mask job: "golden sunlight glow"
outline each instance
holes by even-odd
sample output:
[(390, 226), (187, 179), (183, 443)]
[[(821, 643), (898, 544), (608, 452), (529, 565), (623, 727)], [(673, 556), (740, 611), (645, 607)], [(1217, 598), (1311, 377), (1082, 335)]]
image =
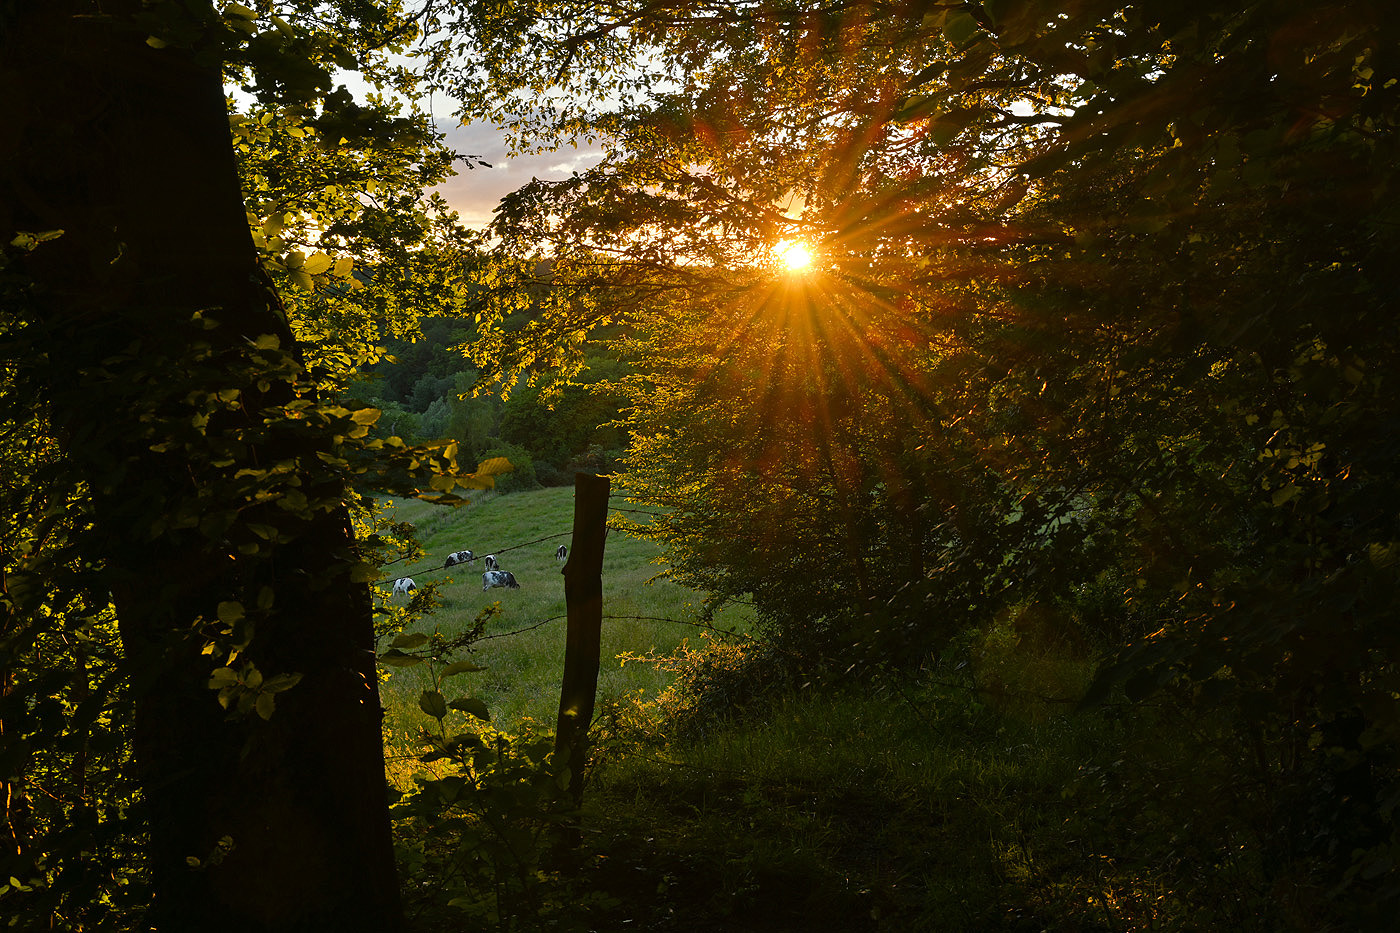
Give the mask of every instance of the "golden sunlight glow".
[(801, 272), (811, 267), (813, 260), (813, 256), (810, 248), (802, 242), (785, 240), (780, 242), (774, 247), (774, 251), (784, 269), (790, 272)]

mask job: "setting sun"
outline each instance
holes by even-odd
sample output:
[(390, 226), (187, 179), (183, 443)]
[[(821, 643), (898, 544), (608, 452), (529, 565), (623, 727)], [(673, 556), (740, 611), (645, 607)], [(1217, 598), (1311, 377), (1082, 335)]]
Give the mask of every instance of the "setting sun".
[(793, 272), (804, 271), (812, 266), (813, 256), (810, 248), (805, 244), (799, 241), (782, 241), (775, 246), (774, 251), (784, 269)]

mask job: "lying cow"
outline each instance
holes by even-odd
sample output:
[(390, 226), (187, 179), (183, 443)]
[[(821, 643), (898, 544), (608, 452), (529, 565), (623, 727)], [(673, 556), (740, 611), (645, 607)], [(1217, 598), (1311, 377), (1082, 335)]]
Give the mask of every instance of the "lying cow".
[(472, 551), (468, 550), (459, 550), (448, 555), (443, 566), (444, 569), (452, 567), (459, 564), (464, 564), (471, 565), (474, 560), (474, 555)]
[(504, 571), (488, 571), (483, 574), (483, 592), (493, 587), (520, 588), (512, 572)]
[(566, 545), (561, 544), (557, 549), (555, 555), (557, 561), (564, 561), (567, 557), (568, 549)]
[(499, 565), (495, 555), (488, 554), (483, 559), (486, 570), (490, 571), (499, 570)]
[(406, 577), (395, 579), (392, 591), (394, 595), (407, 595), (412, 591), (416, 590), (416, 585), (411, 578)]

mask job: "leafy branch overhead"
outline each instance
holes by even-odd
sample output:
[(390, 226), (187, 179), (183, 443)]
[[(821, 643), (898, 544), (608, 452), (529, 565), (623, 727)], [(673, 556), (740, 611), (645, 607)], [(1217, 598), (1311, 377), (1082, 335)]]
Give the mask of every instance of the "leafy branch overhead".
[[(1259, 766), (1295, 791), (1366, 779), (1347, 805), (1277, 845), (1317, 855), (1320, 838), (1353, 860), (1321, 870), (1329, 890), (1393, 896), (1395, 709), (1394, 632), (1395, 446), (1383, 430), (1398, 414), (1384, 388), (1400, 364), (1392, 318), (1400, 96), (1400, 13), (1383, 3), (1325, 7), (1289, 0), (1219, 5), (1165, 2), (702, 5), (557, 1), (524, 9), (481, 6), (439, 12), (443, 34), (424, 50), (431, 77), (470, 113), (498, 120), (521, 148), (600, 140), (607, 154), (598, 167), (558, 182), (535, 181), (505, 201), (495, 223), (497, 267), (515, 272), (485, 297), (479, 350), (503, 376), (574, 372), (581, 333), (623, 333), (631, 366), (627, 489), (665, 512), (637, 529), (663, 543), (680, 580), (753, 603), (783, 647), (839, 660), (851, 672), (957, 649), (964, 632), (1002, 620), (1023, 602), (1054, 613), (1104, 591), (1113, 605), (1095, 625), (1108, 658), (1092, 699), (1170, 694), (1194, 710), (1224, 710), (1240, 746), (1259, 749)], [(805, 242), (815, 262), (802, 276), (781, 273), (774, 258), (784, 241)], [(509, 326), (528, 284), (536, 316), (519, 332)]]

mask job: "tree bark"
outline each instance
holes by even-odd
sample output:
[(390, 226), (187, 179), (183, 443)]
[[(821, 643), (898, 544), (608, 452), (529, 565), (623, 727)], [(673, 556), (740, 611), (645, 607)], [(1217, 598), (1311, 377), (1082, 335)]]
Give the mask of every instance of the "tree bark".
[[(67, 454), (85, 470), (104, 553), (97, 555), (116, 607), (136, 705), (133, 741), (150, 825), (151, 925), (160, 930), (396, 930), (400, 911), (389, 829), (369, 592), (347, 576), (358, 555), (344, 506), (284, 515), (279, 542), (254, 555), (232, 548), (214, 519), (240, 520), (254, 507), (278, 515), (280, 503), (231, 502), (206, 469), (180, 460), (181, 443), (156, 451), (147, 432), (186, 402), (178, 364), (164, 382), (141, 362), (184, 360), (197, 340), (210, 343), (213, 361), (247, 359), (248, 341), (269, 333), (296, 352), (279, 300), (258, 265), (244, 212), (218, 63), (175, 48), (155, 48), (123, 18), (142, 6), (135, 0), (44, 0), (0, 15), (0, 233), (64, 231), (26, 257), (35, 297), (30, 311), (51, 377), (47, 407)], [(292, 400), (290, 383), (229, 366), (222, 386), (240, 392), (241, 408), (213, 419), (202, 433), (221, 449), (221, 476), (289, 463), (307, 499), (345, 502), (344, 481), (317, 467), (326, 443), (309, 432), (259, 444), (238, 442), (239, 432), (261, 430), (261, 408)], [(201, 655), (219, 603), (254, 597), (270, 599), (240, 657), (264, 672), (302, 674), (266, 722), (257, 715), (227, 716), (207, 682), (223, 658)], [(152, 519), (188, 503), (199, 503), (210, 523), (151, 534)], [(188, 325), (196, 311), (220, 325), (197, 333)]]
[(581, 802), (588, 733), (594, 710), (600, 658), (602, 607), (602, 571), (610, 483), (606, 477), (577, 473), (576, 477), (574, 526), (569, 556), (564, 568), (567, 623), (566, 648), (556, 738), (556, 758), (567, 761), (570, 772), (570, 791), (576, 803)]

